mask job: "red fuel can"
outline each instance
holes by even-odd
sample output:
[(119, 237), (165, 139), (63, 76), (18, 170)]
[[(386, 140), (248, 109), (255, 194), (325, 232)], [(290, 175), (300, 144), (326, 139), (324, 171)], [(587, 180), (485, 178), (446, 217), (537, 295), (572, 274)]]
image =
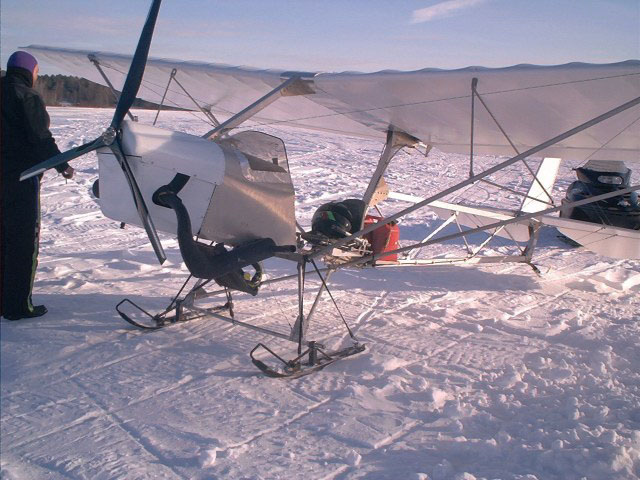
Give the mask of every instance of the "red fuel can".
[[(395, 250), (399, 247), (398, 243), (399, 239), (399, 228), (397, 222), (394, 221), (380, 227), (370, 232), (364, 236), (370, 243), (374, 254)], [(365, 227), (366, 227), (379, 222), (383, 218), (371, 215), (366, 215), (365, 220)], [(399, 259), (397, 254), (393, 254), (377, 259), (380, 261), (390, 261), (395, 262)]]

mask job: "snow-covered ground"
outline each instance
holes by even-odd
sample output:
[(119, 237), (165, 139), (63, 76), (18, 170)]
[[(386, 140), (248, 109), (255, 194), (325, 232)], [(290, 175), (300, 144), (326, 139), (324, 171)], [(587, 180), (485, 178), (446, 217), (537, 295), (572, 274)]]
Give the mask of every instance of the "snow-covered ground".
[[(169, 261), (159, 267), (142, 228), (120, 226), (103, 216), (88, 192), (98, 173), (94, 154), (76, 160), (77, 176), (66, 184), (63, 178), (47, 172), (42, 185), (43, 230), (34, 301), (46, 304), (50, 313), (39, 319), (1, 323), (1, 475), (2, 479), (87, 478), (306, 479), (627, 479), (640, 477), (640, 262), (609, 259), (563, 244), (552, 229), (543, 230), (534, 260), (542, 275), (521, 264), (458, 267), (347, 270), (331, 276), (332, 290), (348, 323), (368, 350), (296, 381), (266, 378), (251, 363), (247, 353), (260, 341), (289, 358), (296, 352), (291, 343), (217, 320), (199, 320), (146, 335), (121, 321), (113, 307), (126, 296), (152, 312), (164, 308), (187, 276), (174, 238), (162, 235)], [(375, 142), (286, 129), (269, 129), (287, 142), (301, 223), (307, 226), (316, 207), (329, 200), (360, 196), (382, 146)], [(400, 155), (391, 167), (388, 182), (405, 193), (423, 196), (462, 179), (468, 168), (463, 157), (432, 152), (427, 160), (416, 153)], [(295, 318), (296, 296), (295, 282), (267, 285), (256, 298), (236, 297), (236, 318), (286, 331)], [(112, 110), (51, 108), (52, 129), (62, 150), (96, 137), (110, 121)], [(325, 295), (308, 335), (333, 347), (349, 340), (329, 298)], [(427, 210), (403, 219), (400, 238), (419, 240), (438, 220)], [(189, 112), (162, 113), (159, 125), (202, 134), (207, 128)], [(466, 199), (508, 203), (516, 200), (476, 188)], [(294, 271), (291, 264), (272, 260), (265, 263), (270, 276)], [(573, 178), (570, 162), (561, 167), (557, 198)], [(517, 188), (523, 179), (514, 169), (502, 181)], [(152, 122), (154, 112), (137, 112), (143, 122)], [(319, 283), (309, 277), (309, 299)], [(441, 255), (460, 241), (435, 248)]]

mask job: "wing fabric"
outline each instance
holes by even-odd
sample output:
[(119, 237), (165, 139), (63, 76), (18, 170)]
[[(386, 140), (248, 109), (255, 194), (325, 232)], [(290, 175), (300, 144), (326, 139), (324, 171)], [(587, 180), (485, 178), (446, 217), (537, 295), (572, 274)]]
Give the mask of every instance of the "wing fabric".
[[(522, 152), (576, 126), (640, 96), (640, 60), (609, 64), (574, 63), (555, 66), (520, 65), (504, 68), (471, 67), (457, 70), (426, 69), (412, 72), (385, 71), (373, 73), (329, 73), (305, 74), (313, 83), (314, 95), (283, 97), (262, 111), (246, 125), (287, 125), (347, 135), (384, 139), (390, 125), (446, 152), (465, 154), (469, 152), (471, 97), (471, 80), (478, 77), (477, 90), (518, 149)], [(201, 105), (210, 109), (221, 120), (228, 118), (281, 84), (292, 72), (253, 69), (223, 65), (149, 58), (138, 97), (159, 104), (173, 69), (177, 69), (176, 78)], [(640, 162), (640, 107), (636, 106), (542, 151), (538, 155), (584, 160), (591, 158)], [(86, 55), (94, 55), (116, 88), (121, 88), (132, 57), (125, 55), (32, 46), (24, 48), (41, 60), (71, 74), (104, 84), (104, 80)], [(483, 107), (476, 101), (474, 151), (480, 154), (511, 155), (515, 152)], [(167, 94), (166, 104), (196, 110), (192, 100), (173, 82)]]

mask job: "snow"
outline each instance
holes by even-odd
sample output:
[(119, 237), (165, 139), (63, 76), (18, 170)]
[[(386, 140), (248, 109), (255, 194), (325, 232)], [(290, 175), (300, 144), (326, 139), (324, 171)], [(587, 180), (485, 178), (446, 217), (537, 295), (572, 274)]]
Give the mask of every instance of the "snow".
[[(88, 192), (98, 173), (94, 153), (75, 161), (77, 175), (71, 182), (47, 172), (42, 185), (43, 221), (39, 269), (34, 289), (34, 302), (47, 304), (50, 313), (39, 319), (1, 323), (1, 477), (8, 479), (108, 478), (359, 479), (627, 479), (640, 477), (640, 262), (605, 258), (561, 243), (552, 229), (543, 230), (534, 260), (542, 275), (522, 264), (338, 271), (331, 278), (332, 291), (354, 333), (368, 346), (365, 352), (295, 381), (266, 378), (251, 364), (248, 353), (260, 341), (289, 358), (296, 354), (292, 343), (220, 321), (200, 320), (148, 334), (137, 331), (121, 320), (113, 307), (126, 296), (152, 312), (164, 309), (189, 273), (181, 263), (176, 239), (161, 235), (169, 261), (159, 267), (142, 229), (126, 227), (104, 217)], [(287, 129), (266, 128), (286, 140), (302, 225), (308, 225), (314, 210), (323, 202), (361, 195), (382, 146), (374, 142)], [(461, 180), (468, 168), (463, 157), (432, 152), (426, 160), (417, 153), (401, 154), (392, 165), (387, 182), (404, 193), (422, 196)], [(265, 286), (257, 297), (236, 296), (236, 318), (286, 332), (295, 319), (296, 281)], [(52, 130), (62, 150), (98, 136), (110, 121), (112, 110), (51, 108)], [(348, 336), (329, 298), (324, 296), (308, 334), (333, 346), (348, 345)], [(401, 240), (420, 240), (437, 218), (427, 210), (408, 215), (401, 223)], [(162, 112), (159, 125), (199, 134), (207, 128), (189, 112)], [(273, 260), (264, 263), (270, 277), (293, 272), (292, 264)], [(477, 188), (474, 200), (516, 202), (513, 198)], [(556, 196), (573, 180), (570, 161), (562, 164)], [(511, 173), (503, 179), (514, 189), (523, 183), (522, 176)], [(456, 241), (434, 247), (435, 254), (449, 255)], [(138, 111), (141, 121), (151, 123), (155, 112)], [(309, 300), (320, 284), (309, 276)], [(499, 242), (491, 248), (500, 253), (506, 247)]]

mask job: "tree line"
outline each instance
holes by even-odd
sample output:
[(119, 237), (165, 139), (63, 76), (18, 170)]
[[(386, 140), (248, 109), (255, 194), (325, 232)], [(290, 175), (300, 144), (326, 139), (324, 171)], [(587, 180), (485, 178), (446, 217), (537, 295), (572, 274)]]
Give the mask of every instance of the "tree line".
[[(115, 107), (116, 103), (116, 99), (110, 88), (104, 86), (80, 77), (61, 75), (42, 75), (37, 78), (36, 84), (34, 87), (42, 96), (47, 106), (66, 106), (89, 107), (99, 108), (100, 107)], [(157, 104), (145, 101), (137, 98), (133, 106), (139, 108), (158, 109)], [(162, 109), (174, 109), (164, 105)], [(6, 71), (2, 71), (3, 77)]]

